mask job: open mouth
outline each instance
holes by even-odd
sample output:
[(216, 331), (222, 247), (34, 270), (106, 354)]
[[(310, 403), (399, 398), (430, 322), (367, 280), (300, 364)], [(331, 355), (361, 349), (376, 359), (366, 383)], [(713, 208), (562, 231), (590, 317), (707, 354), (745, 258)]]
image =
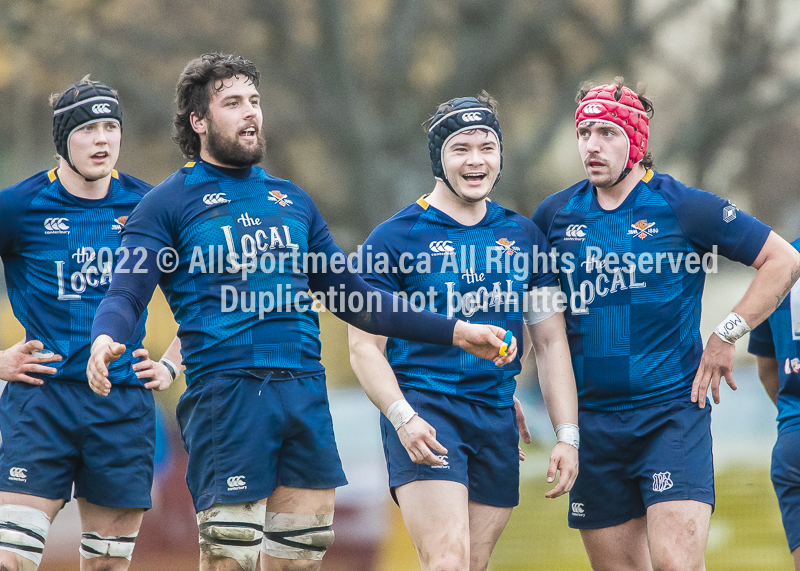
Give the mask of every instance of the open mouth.
[(486, 173), (469, 173), (462, 175), (467, 182), (474, 183), (479, 183), (483, 181), (486, 177)]
[(101, 151), (90, 155), (93, 160), (101, 161), (106, 159), (109, 155), (107, 151)]
[(253, 127), (249, 127), (249, 128), (242, 130), (239, 134), (242, 138), (249, 139), (255, 139), (256, 135), (256, 129)]

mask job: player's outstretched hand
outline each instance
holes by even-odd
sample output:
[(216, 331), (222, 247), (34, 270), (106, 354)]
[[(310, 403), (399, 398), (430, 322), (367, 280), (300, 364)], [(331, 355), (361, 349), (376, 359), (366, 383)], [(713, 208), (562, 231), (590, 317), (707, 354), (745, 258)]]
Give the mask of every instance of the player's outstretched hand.
[(99, 335), (92, 346), (91, 353), (87, 366), (87, 379), (92, 390), (96, 393), (102, 396), (108, 396), (111, 389), (111, 383), (108, 377), (108, 365), (116, 360), (124, 353), (126, 348), (124, 344), (116, 343), (109, 335)]
[(508, 364), (516, 357), (517, 347), (516, 339), (512, 337), (508, 345), (506, 355), (500, 355), (500, 349), (505, 345), (504, 340), (506, 330), (496, 326), (481, 324), (472, 324), (459, 320), (456, 324), (453, 336), (453, 345), (457, 346), (476, 356), (493, 361), (499, 367)]
[(712, 397), (715, 404), (719, 404), (720, 400), (719, 388), (722, 376), (733, 391), (737, 389), (732, 373), (735, 350), (735, 345), (725, 342), (713, 332), (702, 354), (701, 361), (693, 382), (691, 393), (691, 402), (696, 402), (701, 409), (705, 407), (708, 389), (710, 384)]
[(147, 349), (143, 348), (139, 348), (131, 354), (135, 358), (141, 359), (132, 366), (138, 379), (151, 379), (144, 384), (144, 388), (159, 391), (165, 390), (172, 384), (173, 378), (166, 366), (159, 362), (153, 361), (149, 358), (149, 353)]
[(568, 492), (572, 487), (578, 474), (578, 450), (571, 445), (563, 442), (558, 442), (551, 453), (547, 474), (547, 479), (548, 483), (554, 482), (557, 472), (560, 472), (556, 486), (545, 494), (545, 498), (556, 498)]
[(416, 414), (412, 419), (398, 429), (397, 433), (411, 460), (416, 463), (437, 466), (445, 465), (442, 457), (448, 453), (447, 449), (436, 440), (436, 432), (433, 427)]
[(29, 376), (29, 373), (52, 375), (56, 374), (57, 369), (42, 365), (45, 363), (58, 362), (62, 360), (62, 356), (51, 353), (38, 353), (44, 350), (43, 344), (38, 340), (32, 340), (27, 342), (21, 341), (4, 351), (0, 351), (0, 380), (23, 382), (34, 385), (42, 385), (44, 381), (35, 377)]

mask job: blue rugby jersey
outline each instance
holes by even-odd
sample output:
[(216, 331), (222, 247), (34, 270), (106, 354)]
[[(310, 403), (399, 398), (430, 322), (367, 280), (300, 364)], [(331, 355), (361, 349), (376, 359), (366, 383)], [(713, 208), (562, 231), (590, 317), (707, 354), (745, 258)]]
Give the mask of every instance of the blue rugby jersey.
[[(470, 322), (495, 325), (512, 331), (520, 344), (522, 339), (522, 305), (524, 293), (533, 287), (558, 285), (556, 274), (546, 271), (546, 264), (535, 258), (534, 251), (546, 253), (549, 249), (542, 233), (530, 220), (488, 200), (485, 218), (473, 226), (465, 226), (428, 204), (423, 197), (375, 228), (359, 251), (358, 261), (365, 281), (376, 287), (392, 293), (405, 292), (410, 300), (424, 303), (426, 309)], [(498, 408), (513, 406), (513, 396), (516, 386), (515, 377), (521, 369), (520, 358), (499, 369), (492, 362), (475, 357), (457, 347), (445, 347), (388, 338), (386, 354), (401, 387), (419, 389), (456, 396), (467, 401)]]
[[(779, 381), (779, 390), (777, 399), (779, 432), (800, 429), (800, 281), (793, 286), (789, 294), (767, 320), (754, 329), (750, 334), (748, 352), (758, 356), (778, 359)], [(800, 251), (800, 238), (791, 245)]]
[(689, 396), (703, 348), (699, 330), (702, 293), (705, 279), (700, 257), (716, 249), (720, 255), (747, 265), (753, 264), (771, 229), (718, 196), (682, 184), (669, 176), (649, 171), (620, 206), (612, 211), (602, 210), (587, 179), (544, 200), (532, 216), (558, 254), (561, 288), (571, 300), (565, 318), (581, 408), (608, 411), (624, 410)]
[[(162, 273), (159, 283), (178, 323), (187, 383), (192, 384), (201, 376), (222, 370), (256, 368), (274, 368), (312, 372), (321, 372), (318, 314), (311, 309), (314, 300), (309, 293), (309, 283), (302, 261), (305, 254), (323, 254), (328, 261), (335, 255), (345, 257), (332, 238), (320, 213), (310, 196), (292, 182), (271, 176), (258, 166), (245, 169), (221, 169), (202, 161), (189, 163), (170, 176), (145, 197), (126, 224), (122, 242), (129, 250), (141, 247), (154, 252), (173, 247), (179, 261), (173, 271)], [(259, 269), (242, 279), (243, 271), (234, 269), (253, 255)]]
[[(113, 170), (108, 194), (102, 199), (92, 200), (75, 197), (64, 188), (54, 169), (39, 173), (0, 192), (0, 246), (9, 298), (15, 315), (25, 329), (27, 340), (39, 339), (46, 350), (62, 355), (63, 361), (47, 365), (58, 370), (55, 376), (31, 374), (46, 381), (86, 382), (86, 367), (90, 353), (92, 323), (95, 313), (109, 286), (120, 243), (120, 233), (128, 217), (152, 185)], [(109, 377), (114, 385), (143, 385), (132, 370), (132, 351), (141, 347), (144, 332), (145, 315), (136, 326), (136, 334), (128, 341), (126, 352), (110, 367)]]

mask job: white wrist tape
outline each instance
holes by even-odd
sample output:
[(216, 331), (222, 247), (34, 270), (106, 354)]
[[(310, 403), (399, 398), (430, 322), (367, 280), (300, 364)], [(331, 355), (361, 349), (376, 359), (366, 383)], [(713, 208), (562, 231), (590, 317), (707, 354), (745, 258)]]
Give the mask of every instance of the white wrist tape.
[(578, 426), (570, 423), (564, 423), (556, 426), (555, 431), (558, 442), (562, 442), (570, 445), (579, 450), (579, 443), (580, 439)]
[(725, 320), (724, 320), (715, 328), (714, 333), (727, 343), (732, 344), (751, 330), (743, 318), (735, 312), (731, 312)]
[(408, 402), (404, 399), (400, 399), (391, 404), (388, 408), (386, 414), (387, 419), (391, 422), (395, 429), (397, 430), (408, 422), (417, 414)]

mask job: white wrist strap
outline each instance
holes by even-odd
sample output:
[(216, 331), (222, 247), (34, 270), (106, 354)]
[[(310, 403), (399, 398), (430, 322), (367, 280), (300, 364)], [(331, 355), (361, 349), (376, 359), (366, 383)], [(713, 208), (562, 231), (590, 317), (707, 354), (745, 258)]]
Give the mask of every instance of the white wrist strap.
[(727, 343), (732, 344), (751, 330), (743, 318), (735, 312), (731, 312), (725, 320), (724, 320), (715, 328), (714, 333)]
[(408, 422), (417, 414), (408, 402), (404, 399), (400, 399), (391, 404), (388, 408), (386, 414), (387, 419), (391, 422), (395, 429), (397, 430)]
[(563, 442), (579, 449), (579, 443), (580, 439), (578, 426), (570, 423), (564, 423), (556, 426), (555, 431), (558, 442)]
[(175, 381), (179, 375), (178, 368), (172, 361), (166, 358), (162, 357), (159, 362), (164, 365), (165, 365), (172, 378), (173, 381)]

